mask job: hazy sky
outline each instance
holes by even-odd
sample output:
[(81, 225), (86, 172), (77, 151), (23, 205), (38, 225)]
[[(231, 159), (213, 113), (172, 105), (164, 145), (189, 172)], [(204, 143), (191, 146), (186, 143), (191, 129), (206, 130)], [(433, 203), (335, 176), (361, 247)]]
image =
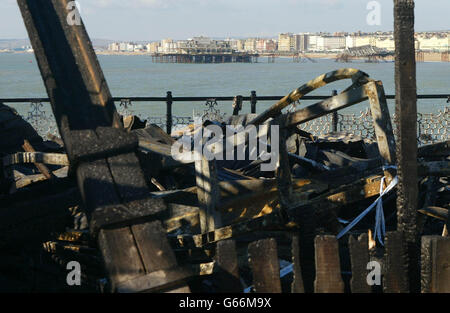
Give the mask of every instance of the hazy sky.
[[(372, 26), (367, 24), (367, 5), (370, 0), (79, 0), (82, 16), (91, 38), (121, 40), (156, 40), (166, 38), (183, 39), (198, 35), (215, 37), (258, 36), (274, 36), (281, 32), (306, 32), (362, 31), (393, 30), (393, 0), (379, 0), (381, 7), (381, 24)], [(450, 0), (416, 0), (416, 31), (435, 30), (450, 30)], [(17, 4), (15, 0), (0, 0), (0, 38), (28, 38)]]

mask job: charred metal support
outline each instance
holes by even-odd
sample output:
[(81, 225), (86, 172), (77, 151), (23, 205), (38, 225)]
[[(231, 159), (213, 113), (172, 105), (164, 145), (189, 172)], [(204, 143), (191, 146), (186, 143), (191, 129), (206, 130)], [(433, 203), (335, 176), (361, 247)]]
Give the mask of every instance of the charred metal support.
[(251, 91), (251, 97), (250, 101), (251, 105), (251, 113), (254, 114), (256, 113), (256, 109), (257, 99), (256, 91)]
[(394, 0), (394, 18), (395, 58), (396, 103), (397, 131), (398, 138), (397, 143), (398, 174), (399, 180), (397, 190), (397, 212), (398, 230), (404, 233), (404, 237), (408, 245), (410, 286), (415, 289), (410, 292), (419, 292), (419, 255), (419, 249), (417, 227), (417, 197), (418, 193), (417, 154), (417, 143), (416, 139), (417, 129), (416, 123), (411, 123), (417, 115), (416, 64), (414, 38), (414, 0)]

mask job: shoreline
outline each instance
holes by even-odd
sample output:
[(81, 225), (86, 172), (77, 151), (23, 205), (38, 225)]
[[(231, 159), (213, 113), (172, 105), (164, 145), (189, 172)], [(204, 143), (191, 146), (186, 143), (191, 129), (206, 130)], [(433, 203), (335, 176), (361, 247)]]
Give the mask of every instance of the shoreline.
[[(432, 52), (424, 52), (419, 54), (421, 55), (420, 61), (416, 56), (416, 62), (419, 63), (450, 63), (450, 60), (446, 61), (442, 61), (442, 53)], [(96, 55), (117, 56), (147, 56), (151, 57), (153, 54), (146, 52), (118, 52), (102, 50), (95, 50)], [(339, 54), (337, 53), (319, 53), (315, 52), (313, 53), (304, 53), (303, 55), (309, 58), (313, 59), (317, 59), (332, 60), (337, 58)], [(34, 54), (34, 51), (10, 51), (0, 50), (0, 54)], [(292, 59), (292, 56), (280, 55), (275, 58), (286, 59)], [(386, 61), (394, 61), (394, 56), (390, 56), (383, 59)], [(262, 54), (259, 58), (266, 58), (269, 56), (266, 54)], [(355, 58), (352, 60), (365, 60), (365, 57), (361, 57), (359, 58)], [(302, 55), (299, 56), (302, 57)]]

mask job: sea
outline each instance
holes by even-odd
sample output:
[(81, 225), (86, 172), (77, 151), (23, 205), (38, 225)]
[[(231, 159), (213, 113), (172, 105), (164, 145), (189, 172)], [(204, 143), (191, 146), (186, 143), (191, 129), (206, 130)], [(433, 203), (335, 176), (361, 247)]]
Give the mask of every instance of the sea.
[[(191, 64), (153, 63), (150, 55), (99, 55), (98, 58), (112, 95), (120, 98), (144, 96), (149, 97), (164, 97), (169, 90), (175, 97), (199, 96), (203, 97), (234, 96), (238, 95), (249, 96), (254, 89), (258, 96), (283, 96), (317, 76), (341, 68), (357, 68), (367, 73), (372, 78), (383, 82), (386, 94), (395, 94), (394, 71), (394, 62), (366, 63), (362, 61), (354, 61), (350, 63), (339, 63), (331, 59), (316, 59), (316, 63), (306, 60), (296, 63), (290, 58), (277, 58), (274, 63), (269, 63), (267, 58), (260, 57), (258, 63)], [(16, 98), (47, 97), (43, 83), (34, 54), (26, 53), (0, 53), (0, 98)], [(417, 62), (417, 86), (418, 94), (450, 94), (450, 62)], [(136, 102), (126, 109), (135, 115), (156, 117), (165, 115), (165, 102)], [(209, 108), (203, 102), (174, 102), (173, 107), (173, 116), (191, 116), (200, 114)], [(418, 112), (435, 113), (449, 106), (446, 99), (418, 100)], [(352, 83), (349, 79), (330, 84), (311, 93), (311, 95), (331, 95), (333, 90), (342, 91)], [(216, 108), (223, 114), (232, 114), (232, 101), (223, 101), (218, 103)], [(367, 101), (346, 109), (341, 113), (357, 113), (366, 109), (369, 105)], [(26, 115), (30, 110), (30, 102), (20, 104), (12, 104), (20, 114)], [(275, 102), (273, 101), (258, 101), (257, 112), (261, 112)], [(250, 104), (244, 101), (242, 113), (250, 112)], [(395, 100), (388, 100), (390, 113), (394, 112)], [(50, 104), (44, 104), (43, 109), (51, 114)], [(299, 105), (313, 104), (308, 100), (302, 100)]]

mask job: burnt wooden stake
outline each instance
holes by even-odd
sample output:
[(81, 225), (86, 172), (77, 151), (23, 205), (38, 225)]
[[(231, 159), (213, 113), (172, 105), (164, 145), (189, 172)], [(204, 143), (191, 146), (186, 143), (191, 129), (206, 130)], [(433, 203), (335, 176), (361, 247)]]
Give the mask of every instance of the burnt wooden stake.
[(216, 263), (218, 270), (216, 277), (218, 278), (219, 292), (225, 292), (229, 293), (234, 292), (242, 292), (242, 287), (240, 281), (237, 253), (236, 248), (236, 244), (234, 240), (224, 240), (218, 242), (216, 246)]
[(408, 257), (406, 243), (404, 240), (404, 233), (399, 231), (395, 231), (393, 232), (387, 232), (385, 239), (385, 273), (383, 283), (383, 291), (386, 293), (405, 293), (409, 292), (409, 283), (407, 267), (408, 261)]
[(398, 230), (404, 232), (404, 238), (408, 244), (408, 252), (409, 256), (408, 273), (413, 292), (418, 292), (420, 288), (419, 261), (419, 249), (417, 229), (417, 205), (418, 185), (417, 162), (417, 112), (416, 67), (414, 37), (414, 0), (394, 0), (394, 17), (395, 61), (396, 104), (397, 144), (398, 175), (399, 181), (397, 188), (397, 212)]
[(342, 279), (340, 264), (338, 243), (335, 236), (324, 235), (326, 236), (317, 236), (315, 239), (315, 251), (316, 273), (316, 278), (314, 284), (315, 293), (344, 293), (344, 283)]
[(301, 251), (300, 253), (299, 239), (298, 235), (296, 235), (292, 237), (292, 252), (293, 274), (293, 280), (291, 286), (291, 292), (294, 293), (305, 293), (301, 269), (300, 257)]
[(368, 237), (367, 233), (362, 233), (357, 239), (353, 236), (349, 236), (349, 246), (351, 262), (352, 277), (350, 283), (352, 293), (371, 293), (371, 286), (367, 282), (367, 274), (368, 276), (367, 266), (369, 262)]
[(210, 232), (222, 226), (220, 212), (217, 210), (220, 199), (220, 191), (217, 179), (217, 169), (215, 160), (208, 161), (203, 155), (200, 160), (195, 161), (195, 165), (197, 189), (198, 200), (200, 209), (199, 208), (200, 228), (202, 233)]
[(277, 246), (275, 239), (271, 238), (272, 239), (264, 239), (250, 243), (248, 247), (249, 261), (253, 275), (253, 283), (256, 293), (281, 293), (280, 268), (278, 259)]
[(421, 259), (421, 293), (450, 293), (450, 269), (449, 265), (450, 255), (450, 237), (430, 236), (422, 236)]

